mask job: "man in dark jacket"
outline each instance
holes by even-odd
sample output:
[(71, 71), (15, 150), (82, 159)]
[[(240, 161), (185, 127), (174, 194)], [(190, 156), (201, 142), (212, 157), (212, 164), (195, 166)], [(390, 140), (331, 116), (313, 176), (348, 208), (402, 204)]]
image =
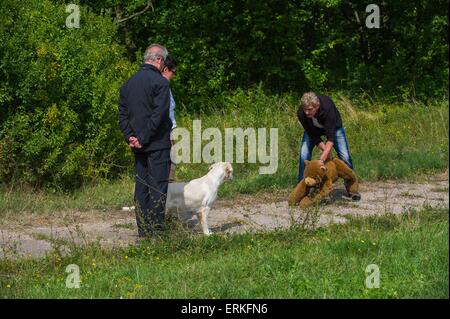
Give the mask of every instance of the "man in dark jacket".
[(136, 180), (135, 187), (136, 217), (139, 237), (154, 236), (158, 230), (163, 228), (165, 201), (167, 193), (170, 164), (170, 150), (171, 146), (170, 135), (172, 123), (169, 117), (169, 82), (160, 74), (164, 67), (164, 61), (168, 54), (167, 49), (159, 44), (152, 44), (146, 50), (144, 56), (144, 62), (138, 71), (124, 83), (120, 90), (119, 109), (119, 126), (127, 142), (134, 152), (135, 158)]
[[(303, 95), (301, 99), (301, 104), (297, 113), (298, 118), (305, 131), (301, 142), (300, 151), (299, 168), (298, 181), (303, 180), (305, 160), (311, 160), (313, 148), (316, 146), (322, 151), (319, 160), (325, 162), (329, 156), (331, 149), (334, 147), (339, 158), (345, 162), (349, 167), (353, 169), (353, 165), (347, 141), (340, 114), (332, 100), (327, 96), (319, 96), (312, 92), (308, 92)], [(326, 136), (326, 143), (322, 141), (321, 136)]]

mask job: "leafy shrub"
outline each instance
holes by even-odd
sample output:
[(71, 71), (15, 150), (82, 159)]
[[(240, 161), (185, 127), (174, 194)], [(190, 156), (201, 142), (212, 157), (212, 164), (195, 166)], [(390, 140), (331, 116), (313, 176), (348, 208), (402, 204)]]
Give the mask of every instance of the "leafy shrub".
[[(179, 104), (186, 104), (190, 110), (201, 110), (211, 99), (239, 88), (245, 90), (260, 82), (273, 93), (296, 92), (325, 89), (360, 93), (361, 89), (390, 97), (394, 100), (406, 100), (448, 96), (448, 2), (443, 0), (385, 1), (379, 3), (380, 15), (380, 28), (368, 29), (365, 24), (367, 2), (335, 0), (283, 1), (274, 0), (258, 1), (213, 0), (177, 1), (161, 0), (154, 3), (154, 10), (120, 24), (119, 31), (123, 43), (130, 52), (141, 54), (149, 43), (158, 42), (164, 43), (179, 62), (178, 73), (172, 85)], [(114, 17), (118, 8), (122, 8), (126, 17), (142, 9), (148, 1), (142, 0), (88, 1), (83, 1), (98, 13), (107, 8)]]
[(115, 42), (116, 26), (111, 19), (95, 15), (80, 5), (80, 28), (69, 29), (65, 25), (67, 14), (64, 5), (56, 5), (48, 1), (32, 0), (20, 1), (4, 0), (0, 12), (2, 20), (0, 31), (0, 57), (1, 65), (0, 96), (0, 182), (6, 183), (12, 180), (19, 180), (34, 184), (70, 187), (76, 186), (83, 182), (118, 172), (117, 168), (128, 163), (126, 148), (117, 125), (117, 110), (118, 88), (134, 68), (124, 57), (124, 50)]

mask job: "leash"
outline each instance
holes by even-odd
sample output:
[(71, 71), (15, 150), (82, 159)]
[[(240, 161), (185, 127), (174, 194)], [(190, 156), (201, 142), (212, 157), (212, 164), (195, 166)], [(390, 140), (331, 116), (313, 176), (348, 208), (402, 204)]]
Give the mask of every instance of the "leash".
[[(145, 186), (149, 187), (148, 188), (153, 190), (165, 197), (167, 196), (167, 193), (164, 193), (160, 191), (160, 190), (156, 188), (151, 185), (150, 185), (142, 178), (138, 175), (136, 173), (136, 180)], [(151, 176), (150, 177), (153, 179)]]

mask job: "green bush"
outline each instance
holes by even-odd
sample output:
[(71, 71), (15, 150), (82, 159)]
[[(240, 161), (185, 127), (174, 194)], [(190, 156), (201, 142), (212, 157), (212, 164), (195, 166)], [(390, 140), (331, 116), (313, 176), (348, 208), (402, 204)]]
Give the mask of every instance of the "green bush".
[[(378, 3), (380, 11), (380, 28), (366, 28), (365, 21), (369, 15), (366, 11), (367, 1), (322, 0), (294, 1), (265, 0), (261, 1), (210, 0), (176, 1), (162, 0), (154, 3), (154, 10), (120, 24), (119, 31), (120, 37), (131, 58), (141, 59), (141, 54), (147, 45), (154, 42), (164, 43), (179, 62), (178, 73), (172, 85), (179, 104), (184, 103), (191, 110), (201, 110), (209, 102), (218, 96), (240, 88), (245, 90), (260, 82), (272, 93), (294, 92), (304, 92), (308, 90), (343, 90), (360, 93), (361, 89), (389, 97), (394, 101), (448, 96), (448, 0), (386, 1)], [(148, 0), (83, 1), (100, 14), (106, 8), (115, 18), (118, 7), (123, 10), (123, 17), (142, 10)]]
[(81, 183), (119, 171), (122, 165), (127, 165), (126, 148), (117, 125), (117, 110), (118, 88), (133, 71), (134, 67), (124, 57), (124, 49), (115, 42), (116, 25), (111, 19), (95, 15), (80, 5), (80, 28), (69, 29), (65, 25), (66, 17), (71, 13), (65, 13), (65, 5), (54, 5), (50, 1), (30, 0), (24, 1), (4, 0), (0, 12), (2, 19), (0, 31), (0, 59), (1, 63), (0, 98), (0, 182), (5, 183), (18, 180), (34, 184), (69, 187), (77, 186)]

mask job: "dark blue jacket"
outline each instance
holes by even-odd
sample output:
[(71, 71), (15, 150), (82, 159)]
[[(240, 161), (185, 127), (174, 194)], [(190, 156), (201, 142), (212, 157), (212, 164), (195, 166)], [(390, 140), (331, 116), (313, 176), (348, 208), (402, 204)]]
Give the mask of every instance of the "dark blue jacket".
[(145, 152), (169, 148), (171, 148), (170, 135), (172, 123), (169, 117), (169, 103), (170, 99), (169, 90), (169, 83), (161, 74), (157, 68), (149, 64), (142, 64), (139, 71), (137, 72), (124, 83), (120, 89), (119, 108), (119, 126), (127, 143), (128, 143), (131, 136), (137, 137), (143, 149), (132, 149), (136, 152)]
[(342, 127), (342, 120), (340, 114), (338, 110), (333, 102), (330, 97), (326, 96), (318, 96), (320, 102), (320, 106), (317, 114), (316, 115), (317, 121), (325, 127), (323, 129), (319, 128), (313, 125), (313, 121), (305, 115), (302, 105), (298, 110), (297, 115), (300, 122), (312, 140), (315, 145), (319, 145), (322, 141), (321, 136), (326, 136), (327, 140), (334, 142), (334, 139), (337, 129)]

